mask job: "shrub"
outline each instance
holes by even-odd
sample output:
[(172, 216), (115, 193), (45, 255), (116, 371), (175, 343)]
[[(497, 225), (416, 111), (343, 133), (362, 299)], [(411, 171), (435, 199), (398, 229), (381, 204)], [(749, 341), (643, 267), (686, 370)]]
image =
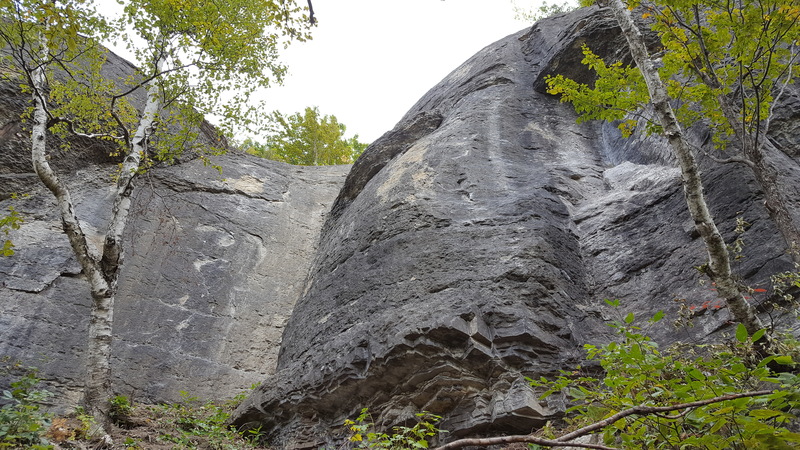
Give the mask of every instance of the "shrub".
[(389, 434), (376, 431), (373, 423), (367, 421), (369, 417), (368, 408), (363, 408), (359, 416), (354, 420), (346, 420), (344, 424), (348, 431), (349, 436), (348, 441), (352, 443), (356, 448), (385, 449), (399, 450), (404, 449), (428, 448), (430, 437), (447, 432), (437, 428), (435, 424), (441, 420), (440, 416), (424, 412), (416, 414), (417, 422), (413, 427), (399, 426), (393, 427), (393, 433)]
[(174, 404), (152, 407), (157, 421), (161, 422), (161, 426), (170, 432), (161, 435), (160, 440), (176, 444), (175, 448), (193, 449), (198, 448), (238, 450), (244, 448), (251, 448), (257, 445), (262, 436), (260, 428), (247, 431), (244, 436), (227, 424), (230, 413), (235, 406), (235, 402), (229, 402), (221, 406), (210, 402), (203, 402), (198, 398), (190, 395), (184, 391), (180, 391), (182, 401)]
[[(800, 445), (800, 434), (789, 430), (789, 424), (796, 419), (792, 412), (800, 405), (800, 377), (790, 372), (775, 373), (769, 367), (776, 364), (784, 369), (795, 364), (790, 356), (770, 356), (761, 360), (752, 345), (764, 335), (764, 329), (750, 336), (741, 324), (736, 328), (735, 339), (724, 345), (693, 346), (678, 344), (664, 351), (634, 323), (636, 318), (631, 312), (612, 324), (618, 334), (618, 339), (603, 346), (585, 345), (588, 359), (599, 362), (605, 372), (601, 379), (566, 371), (554, 380), (541, 379), (531, 382), (534, 387), (544, 388), (543, 398), (558, 393), (566, 394), (573, 406), (568, 409), (565, 421), (571, 430), (609, 421), (602, 428), (602, 437), (606, 445), (620, 445), (626, 448), (791, 448)], [(664, 315), (660, 312), (648, 321), (648, 326), (657, 323)], [(623, 411), (636, 411), (623, 417), (618, 417)], [(613, 307), (618, 307), (620, 301), (608, 301)], [(549, 438), (560, 434), (551, 429)]]
[[(0, 448), (12, 448), (47, 449), (52, 448), (44, 436), (50, 425), (51, 416), (41, 410), (41, 406), (52, 394), (45, 390), (36, 388), (41, 381), (36, 375), (36, 370), (29, 368), (23, 368), (24, 373), (18, 380), (11, 383), (10, 390), (2, 391), (2, 400), (4, 404), (0, 410)], [(13, 369), (21, 369), (16, 364)], [(7, 367), (5, 372), (10, 372)]]

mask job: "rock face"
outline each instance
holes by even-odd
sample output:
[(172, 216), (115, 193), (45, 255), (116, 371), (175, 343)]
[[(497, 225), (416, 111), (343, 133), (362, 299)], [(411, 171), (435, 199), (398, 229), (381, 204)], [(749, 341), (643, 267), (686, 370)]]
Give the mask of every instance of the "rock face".
[[(524, 377), (547, 375), (572, 366), (583, 357), (582, 344), (603, 340), (607, 327), (601, 323), (615, 312), (600, 308), (603, 298), (620, 298), (626, 311), (648, 318), (661, 308), (674, 317), (682, 301), (697, 305), (716, 297), (692, 267), (703, 264), (705, 252), (686, 210), (679, 174), (665, 141), (641, 136), (623, 140), (613, 124), (576, 124), (573, 109), (543, 92), (543, 76), (559, 72), (586, 78), (577, 53), (583, 41), (608, 58), (625, 58), (623, 42), (609, 13), (595, 8), (587, 8), (547, 20), (488, 46), (450, 74), (415, 105), (397, 127), (372, 144), (354, 166), (326, 222), (305, 293), (298, 302), (284, 332), (276, 374), (266, 380), (237, 410), (234, 423), (241, 426), (263, 425), (278, 447), (305, 448), (336, 444), (342, 421), (368, 406), (376, 424), (387, 427), (410, 422), (415, 412), (426, 411), (441, 415), (448, 440), (467, 435), (526, 433), (552, 417), (559, 408), (539, 401)], [(766, 287), (770, 274), (792, 268), (783, 243), (763, 207), (753, 177), (745, 168), (703, 161), (704, 178), (714, 216), (732, 242), (738, 216), (752, 224), (745, 235), (745, 258), (736, 263), (736, 272), (751, 286)], [(729, 326), (726, 309), (699, 315), (691, 338), (703, 337)], [(800, 184), (797, 155), (786, 152), (792, 161), (782, 182), (789, 186)], [(691, 337), (688, 330), (677, 332), (666, 324), (654, 334), (664, 342)], [(785, 119), (785, 148), (797, 144), (796, 120)], [(706, 136), (698, 128), (691, 136), (701, 146)]]
[[(441, 415), (447, 438), (528, 432), (557, 414), (562, 405), (540, 401), (524, 378), (554, 374), (583, 360), (582, 344), (608, 339), (606, 321), (618, 313), (602, 307), (604, 298), (620, 298), (625, 311), (645, 319), (661, 309), (674, 318), (682, 303), (700, 305), (716, 296), (693, 267), (705, 263), (705, 252), (686, 210), (679, 175), (664, 141), (639, 135), (624, 140), (612, 124), (576, 124), (573, 109), (544, 92), (544, 76), (560, 72), (590, 83), (592, 77), (580, 64), (579, 45), (585, 41), (606, 58), (626, 60), (625, 46), (609, 14), (594, 7), (585, 9), (548, 19), (483, 49), (426, 94), (395, 127), (374, 143), (352, 167), (297, 168), (235, 154), (221, 159), (225, 181), (196, 161), (156, 170), (139, 181), (133, 218), (126, 231), (128, 244), (116, 315), (115, 390), (138, 400), (171, 401), (181, 389), (203, 397), (223, 398), (256, 381), (264, 381), (238, 409), (233, 421), (242, 427), (263, 426), (277, 448), (309, 448), (340, 443), (341, 423), (366, 406), (379, 427), (407, 424), (422, 410)], [(29, 171), (15, 116), (3, 111), (0, 136), (0, 209), (12, 204), (26, 216), (26, 225), (12, 236), (19, 252), (12, 258), (0, 258), (0, 353), (37, 365), (61, 392), (77, 400), (83, 376), (81, 364), (88, 310), (88, 289), (68, 248), (50, 199)], [(702, 160), (708, 200), (727, 240), (734, 241), (737, 217), (748, 221), (744, 252), (734, 268), (748, 286), (768, 288), (769, 275), (793, 268), (785, 246), (764, 208), (759, 188), (747, 168)], [(110, 161), (96, 148), (86, 159), (55, 158), (73, 188), (87, 230), (98, 230), (108, 213)], [(780, 182), (788, 189), (800, 186), (798, 142), (800, 96), (796, 90), (786, 96), (771, 129), (785, 169)], [(695, 328), (675, 330), (666, 323), (652, 332), (657, 340), (704, 339), (731, 328), (723, 308), (698, 312)], [(690, 133), (697, 146), (707, 142), (707, 134), (699, 126)], [(0, 96), (3, 108), (20, 107), (22, 99)], [(8, 200), (9, 192), (31, 193), (22, 200)], [(765, 306), (768, 293), (754, 299)]]
[[(155, 171), (140, 181), (131, 219), (126, 230), (126, 257), (115, 308), (114, 390), (142, 401), (174, 401), (182, 389), (204, 398), (229, 398), (274, 371), (282, 330), (304, 285), (323, 219), (342, 183), (349, 167), (300, 168), (244, 155), (233, 155), (216, 160), (223, 166), (224, 182), (218, 172), (197, 161)], [(85, 345), (90, 301), (88, 286), (62, 232), (51, 194), (38, 186), (24, 200), (0, 202), (0, 208), (12, 203), (27, 221), (12, 237), (18, 253), (10, 258), (0, 258), (0, 353), (38, 367), (68, 398), (77, 401), (84, 377), (82, 355)], [(107, 167), (87, 167), (70, 177), (85, 228), (96, 235), (106, 223), (112, 194)]]
[[(343, 182), (349, 166), (299, 168), (238, 153), (213, 160), (223, 168), (222, 174), (196, 160), (157, 170), (138, 180), (134, 206), (125, 234), (126, 258), (121, 274), (115, 312), (114, 391), (138, 400), (158, 402), (177, 400), (182, 389), (202, 398), (220, 399), (232, 396), (274, 372), (281, 334), (295, 302), (303, 290), (323, 220)], [(52, 194), (43, 187), (30, 167), (30, 151), (17, 117), (26, 99), (4, 86), (0, 114), (0, 211), (13, 205), (26, 220), (21, 229), (11, 233), (17, 255), (0, 260), (0, 355), (35, 366), (56, 391), (61, 404), (77, 404), (85, 376), (83, 354), (86, 344), (90, 302), (89, 289), (62, 231)], [(84, 229), (99, 242), (110, 212), (114, 164), (105, 148), (79, 145), (81, 154), (55, 152), (52, 163), (73, 191)], [(131, 66), (112, 55), (107, 70), (125, 73)], [(11, 192), (28, 195), (20, 200), (8, 199)]]

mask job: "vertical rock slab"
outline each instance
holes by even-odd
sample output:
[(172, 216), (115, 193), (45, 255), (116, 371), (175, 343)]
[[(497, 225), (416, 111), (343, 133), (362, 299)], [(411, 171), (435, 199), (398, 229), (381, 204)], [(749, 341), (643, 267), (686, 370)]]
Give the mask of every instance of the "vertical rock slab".
[[(705, 254), (687, 214), (678, 172), (665, 142), (643, 135), (625, 141), (611, 124), (576, 124), (573, 108), (542, 92), (544, 75), (556, 73), (587, 77), (578, 53), (581, 42), (600, 45), (599, 52), (610, 59), (626, 58), (615, 23), (604, 10), (586, 7), (573, 13), (550, 18), (481, 50), (427, 93), (392, 130), (372, 144), (353, 167), (323, 229), (308, 285), (285, 328), (276, 374), (268, 379), (235, 411), (234, 423), (242, 427), (262, 426), (278, 448), (306, 448), (335, 445), (343, 439), (342, 422), (366, 406), (380, 428), (412, 423), (416, 412), (427, 411), (444, 417), (439, 427), (449, 431), (445, 438), (530, 432), (558, 413), (560, 405), (540, 401), (525, 380), (574, 367), (583, 357), (582, 344), (607, 339), (607, 312), (600, 308), (603, 298), (621, 298), (625, 309), (645, 318), (662, 308), (673, 315), (681, 305), (673, 300), (713, 296), (692, 267), (703, 263)], [(710, 202), (731, 240), (736, 217), (744, 215), (753, 225), (753, 246), (738, 269), (747, 283), (763, 283), (772, 272), (792, 267), (779, 236), (760, 203), (758, 190), (746, 169), (704, 163)], [(695, 339), (728, 326), (726, 310), (699, 317)], [(667, 324), (655, 336), (667, 343), (677, 335)], [(702, 146), (702, 131), (695, 136)]]
[[(221, 174), (197, 160), (153, 171), (139, 179), (125, 238), (126, 259), (120, 278), (115, 312), (113, 361), (114, 391), (141, 401), (161, 402), (177, 400), (182, 390), (203, 398), (221, 399), (232, 396), (274, 372), (281, 334), (295, 301), (302, 292), (324, 218), (340, 188), (350, 166), (294, 167), (237, 153), (214, 159), (224, 169)], [(63, 234), (50, 193), (33, 182), (23, 199), (0, 201), (0, 209), (12, 203), (26, 220), (21, 229), (13, 233), (16, 255), (0, 260), (0, 354), (40, 368), (42, 374), (58, 392), (62, 403), (78, 402), (85, 374), (83, 363), (90, 304), (89, 290)], [(91, 238), (98, 240), (109, 213), (112, 193), (109, 166), (87, 164), (84, 168), (64, 174), (77, 199), (77, 212)]]

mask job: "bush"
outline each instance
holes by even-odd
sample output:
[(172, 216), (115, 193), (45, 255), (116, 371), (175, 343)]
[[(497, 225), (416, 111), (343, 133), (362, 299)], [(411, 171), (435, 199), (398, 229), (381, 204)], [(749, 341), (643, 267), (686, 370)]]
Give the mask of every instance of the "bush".
[(198, 398), (190, 395), (184, 391), (180, 391), (182, 401), (174, 404), (151, 407), (156, 416), (155, 418), (167, 432), (160, 436), (160, 440), (176, 444), (175, 448), (190, 449), (198, 448), (239, 450), (243, 448), (254, 448), (262, 438), (261, 428), (249, 430), (243, 435), (227, 424), (230, 413), (237, 402), (229, 402), (220, 406), (211, 402), (203, 402)]
[[(22, 368), (24, 374), (16, 381), (11, 383), (10, 390), (2, 391), (2, 400), (4, 404), (0, 410), (0, 448), (13, 448), (46, 449), (52, 448), (44, 436), (50, 425), (51, 416), (41, 410), (41, 406), (52, 394), (45, 390), (35, 388), (41, 381), (36, 375), (36, 370), (29, 368)], [(19, 365), (14, 365), (13, 369), (20, 369)], [(10, 372), (8, 367), (5, 372)]]
[(369, 414), (367, 408), (363, 408), (359, 416), (354, 420), (346, 420), (344, 424), (348, 431), (349, 436), (348, 441), (357, 448), (380, 449), (390, 449), (394, 450), (428, 448), (430, 438), (446, 431), (438, 429), (435, 425), (442, 417), (425, 412), (416, 414), (417, 422), (413, 427), (399, 426), (393, 428), (393, 433), (389, 434), (376, 431), (373, 423), (368, 422)]
[[(800, 377), (790, 372), (776, 373), (768, 368), (774, 364), (785, 369), (795, 364), (790, 356), (770, 356), (761, 360), (752, 345), (764, 335), (764, 329), (750, 336), (741, 324), (736, 328), (735, 339), (724, 345), (693, 346), (678, 344), (664, 351), (636, 325), (634, 314), (628, 314), (612, 324), (620, 338), (603, 346), (586, 345), (588, 359), (599, 362), (605, 372), (602, 378), (580, 375), (580, 371), (564, 373), (555, 380), (540, 379), (532, 382), (533, 386), (546, 389), (542, 397), (565, 393), (573, 406), (568, 409), (565, 422), (570, 430), (608, 421), (602, 428), (602, 438), (606, 445), (620, 445), (625, 448), (705, 448), (712, 449), (735, 448), (795, 448), (800, 445), (800, 434), (789, 430), (790, 425), (796, 418), (793, 412), (800, 404)], [(664, 315), (660, 312), (648, 322), (648, 326), (657, 323)], [(547, 438), (563, 434), (550, 429)], [(615, 308), (619, 301), (608, 301)]]

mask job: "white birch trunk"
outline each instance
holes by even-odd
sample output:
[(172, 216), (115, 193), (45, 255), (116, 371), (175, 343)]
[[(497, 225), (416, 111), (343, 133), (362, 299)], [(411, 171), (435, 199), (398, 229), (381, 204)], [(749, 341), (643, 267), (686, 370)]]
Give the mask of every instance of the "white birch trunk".
[[(61, 217), (63, 230), (90, 286), (92, 302), (87, 359), (88, 377), (85, 389), (85, 404), (96, 420), (99, 429), (93, 431), (105, 434), (109, 424), (108, 420), (110, 389), (110, 355), (111, 319), (113, 300), (113, 290), (103, 275), (99, 261), (94, 257), (77, 217), (69, 190), (52, 169), (47, 160), (47, 147), (46, 142), (48, 115), (46, 101), (47, 89), (45, 71), (44, 67), (39, 66), (31, 72), (34, 109), (31, 137), (32, 141), (32, 163), (35, 171), (43, 183), (55, 196)], [(47, 42), (43, 33), (39, 38), (43, 49), (41, 59), (47, 60)], [(97, 346), (94, 342), (103, 342), (104, 346)]]
[[(46, 107), (46, 77), (43, 67), (38, 67), (31, 73), (34, 107), (32, 133), (32, 160), (34, 168), (42, 182), (55, 196), (61, 216), (63, 228), (77, 259), (90, 286), (92, 304), (87, 351), (87, 376), (84, 395), (85, 406), (96, 422), (94, 433), (105, 434), (110, 427), (111, 371), (110, 367), (113, 324), (113, 311), (119, 271), (123, 258), (122, 236), (130, 211), (133, 182), (139, 171), (143, 155), (147, 150), (147, 136), (160, 110), (160, 99), (157, 86), (152, 81), (145, 86), (149, 96), (136, 133), (128, 144), (129, 151), (123, 163), (117, 184), (111, 218), (105, 238), (100, 261), (94, 255), (99, 253), (91, 250), (78, 220), (68, 188), (57, 176), (48, 163), (46, 141), (48, 117)], [(41, 34), (42, 60), (47, 58), (47, 42)], [(157, 71), (161, 73), (163, 62), (163, 57), (157, 61)]]
[[(111, 369), (110, 365), (113, 335), (113, 312), (118, 276), (123, 260), (123, 234), (130, 211), (131, 197), (134, 187), (133, 182), (139, 172), (143, 154), (147, 151), (147, 133), (151, 128), (160, 108), (159, 95), (155, 83), (151, 82), (146, 87), (148, 95), (146, 104), (136, 132), (128, 146), (129, 151), (124, 160), (118, 178), (112, 211), (112, 216), (105, 236), (101, 259), (98, 265), (106, 285), (105, 293), (97, 292), (92, 284), (93, 307), (89, 333), (86, 397), (87, 406), (97, 422), (109, 425), (111, 391)], [(161, 70), (160, 59), (157, 70)]]
[(708, 251), (710, 276), (715, 281), (719, 296), (725, 300), (734, 319), (743, 324), (751, 335), (763, 327), (754, 310), (744, 297), (732, 275), (727, 247), (708, 209), (704, 196), (702, 183), (695, 157), (685, 138), (671, 106), (665, 86), (645, 46), (643, 36), (631, 17), (630, 12), (621, 0), (608, 0), (609, 4), (629, 45), (634, 60), (642, 73), (648, 87), (651, 102), (663, 128), (663, 133), (672, 147), (681, 169), (686, 200), (689, 211)]

